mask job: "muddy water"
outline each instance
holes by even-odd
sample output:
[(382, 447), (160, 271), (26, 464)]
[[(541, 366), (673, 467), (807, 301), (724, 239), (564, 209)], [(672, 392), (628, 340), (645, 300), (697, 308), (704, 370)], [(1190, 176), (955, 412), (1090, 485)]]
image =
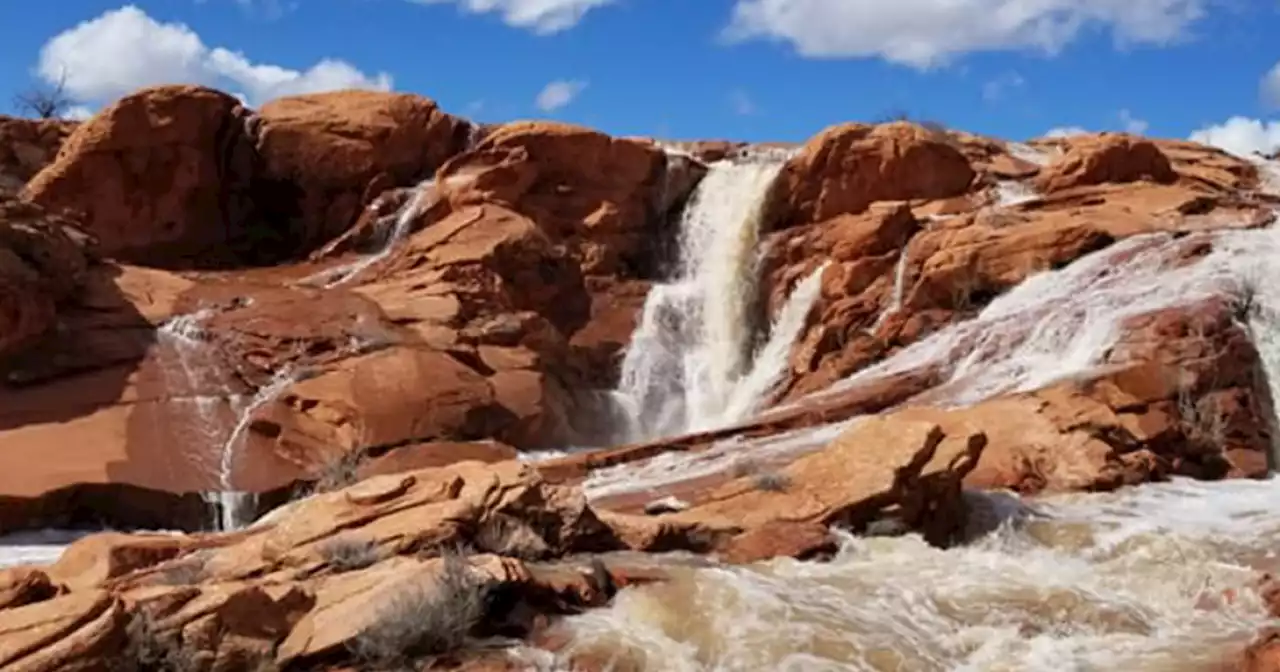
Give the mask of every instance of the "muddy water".
[[(574, 617), (565, 623), (575, 642), (559, 658), (588, 654), (612, 662), (612, 669), (663, 672), (778, 670), (1164, 671), (1220, 669), (1269, 619), (1255, 591), (1258, 569), (1271, 568), (1280, 531), (1280, 482), (1201, 483), (1177, 481), (1107, 494), (1042, 499), (964, 547), (944, 551), (929, 547), (917, 537), (846, 538), (839, 556), (831, 563), (805, 563), (784, 559), (742, 568), (675, 568), (672, 583), (624, 590), (610, 608)], [(557, 670), (557, 662), (545, 658), (535, 667)]]

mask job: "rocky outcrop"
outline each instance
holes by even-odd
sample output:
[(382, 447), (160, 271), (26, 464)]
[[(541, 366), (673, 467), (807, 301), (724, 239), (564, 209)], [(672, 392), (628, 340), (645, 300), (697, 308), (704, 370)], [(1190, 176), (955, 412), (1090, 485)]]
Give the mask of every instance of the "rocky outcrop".
[(17, 192), (38, 172), (53, 161), (66, 138), (75, 128), (78, 123), (58, 120), (37, 120), (16, 118), (0, 115), (0, 192)]
[(257, 147), (263, 165), (254, 189), (258, 205), (265, 220), (282, 223), (287, 231), (287, 245), (293, 254), (312, 250), (347, 232), (367, 205), (386, 190), (427, 181), (446, 160), (465, 149), (472, 129), (469, 123), (444, 112), (431, 100), (417, 95), (371, 91), (341, 91), (278, 98), (263, 105), (255, 119)]
[(1036, 180), (1037, 189), (1045, 193), (1106, 183), (1119, 184), (1143, 180), (1156, 183), (1167, 184), (1176, 181), (1177, 176), (1167, 156), (1151, 141), (1119, 134), (1104, 134), (1097, 136), (1087, 136), (1072, 143), (1069, 150), (1049, 166)]
[(859, 215), (848, 215), (770, 234), (760, 289), (762, 303), (775, 315), (794, 286), (825, 261), (831, 261), (823, 276), (823, 290), (807, 327), (792, 353), (791, 397), (822, 389), (834, 381), (885, 358), (943, 326), (976, 314), (992, 299), (1036, 273), (1065, 266), (1081, 256), (1131, 236), (1158, 231), (1183, 232), (1211, 229), (1256, 228), (1274, 221), (1274, 209), (1248, 194), (1209, 188), (1201, 181), (1167, 185), (1147, 181), (1136, 184), (1105, 184), (1078, 187), (1014, 204), (943, 216), (909, 210), (906, 203), (879, 203)]
[[(811, 534), (814, 524), (864, 523), (888, 516), (946, 542), (963, 522), (963, 509), (955, 506), (960, 478), (982, 449), (980, 433), (945, 435), (935, 424), (871, 428), (789, 467), (787, 488), (725, 487), (694, 509), (655, 518), (595, 512), (575, 486), (550, 483), (535, 468), (512, 461), (494, 465), (466, 462), (440, 468), (372, 477), (354, 486), (287, 504), (245, 533), (206, 536), (101, 534), (76, 541), (52, 567), (11, 570), (0, 576), (0, 644), (5, 664), (21, 670), (99, 669), (113, 658), (162, 656), (200, 670), (263, 664), (282, 666), (403, 663), (421, 656), (467, 657), (471, 639), (488, 635), (529, 636), (547, 624), (546, 618), (605, 604), (621, 586), (663, 578), (634, 560), (606, 555), (589, 563), (555, 560), (570, 554), (627, 550), (711, 550), (742, 562), (784, 554), (807, 555), (831, 540)], [(887, 439), (890, 445), (873, 460), (861, 450), (869, 438)], [(839, 484), (828, 478), (835, 467), (851, 478)]]
[(841, 215), (859, 214), (876, 201), (950, 198), (965, 194), (973, 183), (975, 172), (964, 154), (946, 133), (905, 122), (878, 125), (846, 124), (830, 127), (811, 139), (784, 168), (776, 181), (772, 201), (765, 218), (769, 229), (785, 229), (828, 220)]
[(69, 209), (83, 214), (85, 228), (98, 239), (102, 254), (141, 265), (161, 267), (227, 266), (252, 257), (272, 224), (255, 220), (251, 190), (255, 159), (247, 129), (249, 114), (234, 97), (214, 90), (188, 86), (168, 86), (142, 90), (121, 99), (75, 129), (54, 161), (28, 182), (23, 195), (50, 209)]
[(85, 247), (86, 239), (67, 219), (49, 214), (36, 205), (0, 196), (0, 362), (15, 357), (55, 327), (57, 306), (71, 297), (85, 283), (89, 262)]

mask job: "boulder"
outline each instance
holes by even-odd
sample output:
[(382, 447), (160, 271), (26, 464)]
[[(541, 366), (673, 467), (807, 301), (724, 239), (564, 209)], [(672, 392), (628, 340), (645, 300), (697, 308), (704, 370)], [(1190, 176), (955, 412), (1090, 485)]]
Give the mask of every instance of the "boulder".
[(808, 141), (796, 156), (788, 162), (776, 180), (765, 218), (767, 229), (784, 229), (827, 220), (841, 215), (862, 213), (875, 201), (950, 198), (966, 193), (974, 181), (975, 173), (964, 153), (946, 133), (905, 122), (874, 125), (851, 123), (829, 127)]
[(418, 95), (374, 91), (348, 90), (283, 97), (263, 104), (256, 118), (259, 152), (263, 166), (254, 192), (265, 220), (279, 222), (288, 230), (284, 241), (294, 255), (308, 252), (345, 233), (356, 221), (362, 210), (387, 189), (410, 186), (430, 178), (439, 166), (466, 148), (472, 125), (440, 110), (434, 101)]
[(466, 176), (470, 179), (456, 181), (459, 186), (449, 191), (448, 200), (455, 208), (482, 203), (499, 204), (519, 212), (535, 223), (551, 240), (565, 244), (585, 275), (641, 277), (654, 266), (660, 227), (655, 225), (664, 179), (666, 161), (664, 153), (645, 143), (615, 139), (585, 128), (549, 122), (517, 122), (498, 127), (474, 148), (442, 167), (436, 182)]
[(249, 114), (235, 97), (210, 89), (192, 86), (164, 86), (140, 90), (117, 101), (80, 126), (67, 139), (55, 161), (30, 180), (23, 192), (26, 197), (50, 209), (70, 209), (84, 214), (84, 227), (98, 239), (102, 254), (123, 261), (162, 268), (213, 267), (235, 264), (265, 253), (258, 244), (271, 237), (270, 224), (256, 220), (251, 191), (255, 164), (253, 144), (248, 132)]
[(1078, 136), (1072, 139), (1069, 150), (1045, 169), (1036, 179), (1036, 188), (1045, 193), (1108, 183), (1123, 183), (1146, 181), (1163, 184), (1174, 183), (1178, 177), (1166, 155), (1152, 141), (1122, 134), (1107, 133), (1095, 136)]

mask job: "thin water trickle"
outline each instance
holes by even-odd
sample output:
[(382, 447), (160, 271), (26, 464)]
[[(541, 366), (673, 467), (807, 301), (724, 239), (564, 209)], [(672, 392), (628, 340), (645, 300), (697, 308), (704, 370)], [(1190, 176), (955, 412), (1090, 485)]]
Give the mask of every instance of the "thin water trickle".
[(319, 283), (323, 289), (330, 289), (344, 285), (364, 271), (388, 257), (394, 250), (396, 245), (407, 236), (416, 218), (420, 215), (429, 198), (435, 189), (435, 184), (431, 179), (414, 186), (412, 197), (397, 211), (393, 225), (378, 250), (337, 268), (325, 270), (302, 279), (299, 284), (307, 285)]
[(217, 513), (217, 530), (226, 531), (239, 529), (251, 523), (256, 515), (257, 503), (256, 494), (238, 490), (234, 481), (236, 459), (242, 452), (246, 433), (257, 411), (267, 404), (273, 401), (297, 380), (296, 372), (288, 367), (278, 372), (268, 384), (264, 385), (239, 412), (238, 419), (222, 445), (219, 454), (218, 477), (220, 490), (206, 494), (206, 499), (215, 506)]
[[(203, 497), (214, 510), (213, 529), (224, 531), (237, 529), (252, 521), (256, 508), (256, 495), (238, 490), (233, 478), (235, 461), (243, 446), (245, 433), (257, 410), (277, 397), (296, 379), (293, 371), (287, 369), (280, 372), (251, 398), (237, 393), (231, 388), (224, 367), (205, 342), (204, 322), (215, 314), (212, 309), (203, 309), (175, 317), (165, 323), (157, 330), (160, 341), (176, 353), (176, 361), (162, 364), (169, 390), (183, 390), (170, 403), (194, 403), (195, 410), (184, 424), (194, 428), (194, 436), (180, 439), (187, 458), (200, 467), (209, 469), (216, 477), (218, 490), (204, 493)], [(234, 424), (227, 423), (233, 417)]]

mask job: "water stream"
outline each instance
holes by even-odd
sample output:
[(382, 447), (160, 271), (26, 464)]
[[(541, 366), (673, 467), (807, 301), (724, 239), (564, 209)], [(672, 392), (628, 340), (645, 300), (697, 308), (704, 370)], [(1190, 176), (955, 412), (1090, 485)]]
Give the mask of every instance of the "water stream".
[(751, 414), (783, 373), (791, 347), (819, 293), (821, 268), (797, 285), (777, 317), (762, 348), (754, 349), (756, 331), (751, 317), (761, 259), (759, 244), (761, 210), (771, 184), (792, 151), (757, 150), (711, 164), (687, 205), (681, 219), (678, 266), (673, 278), (652, 288), (624, 358), (616, 396), (630, 415), (622, 441), (642, 440), (723, 426)]

